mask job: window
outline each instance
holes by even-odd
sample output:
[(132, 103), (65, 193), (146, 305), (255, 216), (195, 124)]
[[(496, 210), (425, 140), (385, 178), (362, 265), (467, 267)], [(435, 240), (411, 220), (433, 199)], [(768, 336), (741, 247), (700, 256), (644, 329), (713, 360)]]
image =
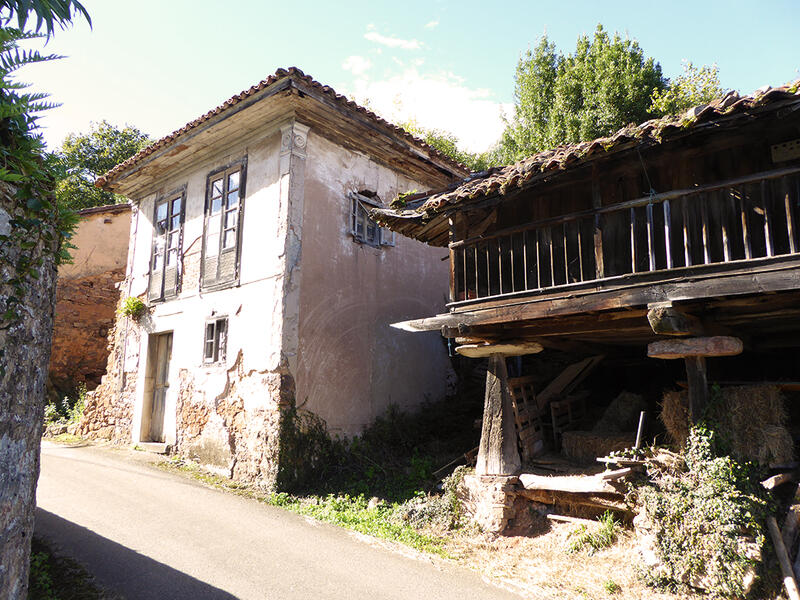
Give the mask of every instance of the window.
[(203, 265), (202, 284), (204, 288), (229, 285), (237, 280), (239, 269), (239, 254), (241, 231), (242, 207), (245, 183), (245, 161), (239, 161), (233, 165), (209, 175), (207, 183), (203, 253)]
[(154, 229), (150, 267), (150, 275), (148, 295), (149, 300), (163, 300), (177, 295), (179, 286), (181, 259), (185, 189), (182, 189), (156, 200), (154, 214)]
[(380, 226), (369, 217), (367, 210), (371, 207), (381, 207), (382, 205), (374, 193), (364, 191), (350, 194), (351, 204), (351, 233), (355, 241), (373, 246), (395, 246), (394, 232)]
[(204, 348), (203, 363), (216, 363), (225, 361), (228, 324), (228, 318), (219, 318), (206, 323), (205, 329)]

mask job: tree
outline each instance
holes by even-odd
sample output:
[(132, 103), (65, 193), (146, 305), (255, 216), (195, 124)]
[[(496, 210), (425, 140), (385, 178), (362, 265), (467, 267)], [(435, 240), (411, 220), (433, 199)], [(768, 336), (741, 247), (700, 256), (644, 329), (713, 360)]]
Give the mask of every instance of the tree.
[(473, 172), (485, 170), (489, 165), (489, 153), (487, 152), (477, 154), (458, 149), (459, 140), (455, 135), (445, 130), (425, 128), (417, 123), (415, 118), (400, 124), (402, 128), (419, 138), (443, 154), (465, 165)]
[(564, 57), (544, 35), (533, 51), (528, 51), (518, 62), (515, 85), (515, 112), (502, 137), (498, 153), (501, 162), (510, 162), (557, 145), (591, 139), (606, 135), (631, 122), (639, 123), (655, 116), (651, 109), (651, 96), (655, 90), (662, 90), (668, 86), (659, 65), (652, 57), (646, 57), (636, 40), (622, 39), (617, 32), (611, 37), (599, 24), (593, 37), (583, 36), (578, 38), (575, 52)]
[[(24, 85), (11, 80), (13, 73), (23, 65), (55, 58), (20, 48), (20, 43), (30, 39), (42, 28), (50, 37), (56, 24), (63, 27), (76, 15), (88, 16), (82, 5), (74, 0), (0, 0), (0, 599), (23, 600), (26, 596), (44, 405), (44, 387), (51, 343), (57, 261), (72, 220), (69, 214), (60, 212), (54, 197), (55, 181), (43, 158), (44, 145), (36, 130), (36, 113), (50, 106), (43, 94), (23, 93)], [(36, 26), (29, 32), (24, 31), (29, 15), (36, 16)], [(9, 25), (15, 19), (19, 28)]]
[(724, 95), (725, 91), (720, 84), (717, 65), (696, 67), (690, 62), (685, 62), (683, 74), (670, 81), (668, 87), (663, 90), (654, 90), (652, 97), (651, 112), (660, 115), (676, 115), (684, 112), (694, 106), (708, 103), (712, 100)]
[(77, 210), (91, 207), (124, 202), (124, 197), (94, 187), (94, 181), (101, 175), (138, 152), (152, 142), (149, 136), (134, 127), (127, 125), (123, 128), (116, 127), (104, 120), (97, 124), (93, 124), (89, 132), (84, 134), (70, 134), (63, 141), (61, 147), (54, 155), (55, 167), (59, 172), (56, 194), (57, 200), (62, 206)]

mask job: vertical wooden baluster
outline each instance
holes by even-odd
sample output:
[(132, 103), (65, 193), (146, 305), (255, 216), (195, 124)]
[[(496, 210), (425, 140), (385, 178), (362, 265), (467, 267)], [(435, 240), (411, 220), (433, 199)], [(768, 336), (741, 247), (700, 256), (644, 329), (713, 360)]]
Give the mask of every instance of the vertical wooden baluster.
[(473, 249), (474, 264), (475, 276), (475, 296), (476, 298), (480, 297), (479, 283), (478, 262), (478, 246), (476, 242)]
[(513, 240), (514, 234), (511, 234), (509, 237), (510, 262), (511, 268), (511, 292), (515, 292), (516, 290), (515, 274), (514, 253)]
[[(602, 241), (601, 215), (597, 212), (594, 217), (593, 240), (593, 248), (595, 260), (595, 275), (596, 279), (602, 279), (604, 276), (604, 261)], [(599, 178), (600, 172), (595, 163), (592, 168), (592, 207), (596, 210), (602, 208), (602, 198), (600, 188)]]
[(682, 208), (683, 233), (684, 251), (684, 260), (685, 258), (684, 267), (692, 266), (691, 240), (690, 229), (688, 205), (691, 196), (683, 196), (681, 200)]
[(784, 198), (785, 209), (786, 213), (787, 229), (789, 240), (789, 244), (790, 252), (793, 254), (797, 252), (797, 247), (794, 233), (793, 218), (793, 210), (791, 198), (789, 190), (789, 185), (788, 178), (784, 177), (782, 180), (782, 187)]
[(767, 197), (768, 197), (768, 183), (766, 180), (762, 180), (761, 185), (761, 200), (764, 212), (764, 227), (765, 237), (767, 256), (770, 257), (774, 256), (773, 230), (771, 218), (771, 212), (769, 209)]
[(461, 252), (462, 250), (463, 274), (464, 300), (468, 300), (468, 294), (467, 271), (467, 250), (466, 246), (463, 246)]
[(655, 236), (653, 213), (653, 203), (648, 203), (646, 207), (647, 229), (648, 253), (648, 257), (649, 271), (654, 271), (656, 266), (655, 263), (655, 241), (654, 234)]
[(504, 292), (503, 280), (502, 263), (502, 250), (501, 246), (500, 239), (498, 236), (497, 241), (498, 261), (499, 285), (499, 289), (498, 294), (502, 295)]
[(547, 234), (546, 239), (548, 247), (549, 254), (550, 272), (550, 285), (551, 287), (555, 286), (554, 273), (554, 256), (553, 252), (552, 231), (552, 227), (547, 227), (546, 230)]
[(710, 255), (710, 248), (708, 226), (707, 196), (704, 194), (699, 194), (699, 200), (701, 204), (702, 232), (704, 264), (708, 264), (711, 262)]
[[(726, 203), (722, 201), (718, 202), (720, 208), (721, 220), (721, 229), (723, 248), (723, 261), (727, 263), (731, 261), (731, 243), (728, 230), (728, 216), (726, 213)], [(720, 190), (715, 193), (721, 195), (725, 193), (724, 190)]]
[(489, 244), (487, 241), (486, 246), (486, 255), (487, 277), (487, 296), (492, 296), (492, 291), (490, 273), (491, 269), (490, 268), (491, 263), (490, 256)]
[(535, 232), (535, 240), (536, 262), (537, 288), (537, 289), (541, 289), (541, 275), (540, 264), (541, 262), (539, 237), (540, 231), (538, 228)]
[(635, 208), (630, 208), (630, 227), (631, 249), (631, 265), (632, 267), (631, 272), (636, 274), (637, 268), (636, 236), (636, 221)]
[(664, 223), (665, 246), (666, 256), (666, 261), (667, 269), (673, 269), (673, 260), (671, 252), (671, 209), (669, 200), (665, 200), (663, 203)]
[(524, 279), (524, 290), (528, 290), (528, 273), (527, 250), (527, 229), (523, 233), (523, 257)]
[(566, 222), (562, 224), (562, 231), (564, 254), (565, 283), (565, 284), (569, 284), (570, 282), (569, 268), (568, 251), (567, 226)]
[(584, 275), (582, 244), (581, 224), (580, 220), (576, 221), (577, 233), (578, 249), (579, 271), (579, 276), (581, 282), (585, 280)]
[(746, 202), (746, 186), (742, 185), (739, 189), (739, 208), (741, 221), (744, 250), (746, 259), (752, 259), (752, 248), (749, 230), (749, 219), (748, 208)]

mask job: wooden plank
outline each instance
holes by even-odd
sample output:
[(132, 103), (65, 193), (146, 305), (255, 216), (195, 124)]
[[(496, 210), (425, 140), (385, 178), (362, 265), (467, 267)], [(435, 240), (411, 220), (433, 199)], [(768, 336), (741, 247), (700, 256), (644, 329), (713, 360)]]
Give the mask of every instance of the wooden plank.
[(794, 214), (793, 205), (789, 191), (788, 181), (784, 178), (782, 184), (787, 226), (787, 230), (789, 241), (790, 253), (797, 253), (797, 244), (794, 231)]
[(575, 475), (561, 475), (547, 476), (524, 473), (519, 476), (520, 483), (527, 490), (542, 490), (562, 492), (596, 494), (608, 493), (612, 494), (619, 493), (617, 488), (613, 487), (600, 475), (591, 476)]
[(634, 469), (630, 467), (627, 467), (619, 469), (605, 472), (600, 474), (601, 479), (605, 481), (615, 481), (623, 478), (633, 473)]
[(653, 204), (651, 203), (646, 205), (647, 232), (648, 248), (648, 262), (650, 271), (656, 271), (655, 256), (655, 231), (654, 227)]
[(544, 406), (554, 398), (568, 394), (578, 386), (594, 369), (603, 359), (604, 355), (597, 355), (572, 364), (565, 368), (551, 383), (546, 386), (538, 396), (538, 402), (540, 407)]
[(636, 241), (636, 221), (635, 208), (630, 208), (630, 234), (631, 256), (631, 273), (636, 273), (637, 271), (636, 266), (637, 262)]
[(768, 528), (772, 542), (778, 558), (783, 578), (784, 587), (790, 600), (800, 600), (800, 594), (786, 547), (783, 542), (782, 535), (775, 519), (773, 516), (767, 516), (767, 522)]
[(731, 240), (729, 234), (728, 216), (725, 209), (726, 205), (724, 202), (718, 202), (721, 214), (721, 227), (723, 250), (723, 258), (724, 262), (728, 262), (732, 259)]
[(546, 518), (553, 521), (577, 524), (581, 524), (587, 527), (596, 527), (599, 525), (598, 521), (562, 515), (552, 514), (547, 514)]
[(519, 342), (491, 343), (487, 342), (475, 344), (466, 344), (455, 347), (455, 351), (462, 355), (471, 358), (484, 358), (499, 354), (506, 356), (519, 356), (539, 353), (543, 350), (543, 346), (539, 342), (525, 341), (517, 341)]
[(791, 552), (794, 546), (798, 531), (798, 525), (800, 525), (800, 505), (796, 504), (790, 506), (785, 517), (783, 526), (781, 530), (784, 544), (791, 558)]
[(768, 205), (768, 181), (762, 181), (760, 186), (761, 192), (761, 201), (764, 212), (764, 230), (766, 245), (767, 256), (770, 257), (774, 256), (774, 246), (772, 220), (771, 212)]
[(688, 198), (683, 198), (681, 202), (682, 210), (684, 253), (684, 266), (687, 267), (692, 266), (692, 259), (691, 252), (692, 248), (691, 241), (691, 237), (689, 233), (689, 227)]
[(797, 473), (789, 472), (774, 475), (761, 482), (761, 485), (768, 490), (772, 490), (784, 484), (797, 480)]
[(501, 354), (490, 355), (487, 373), (482, 429), (475, 473), (479, 475), (515, 475), (522, 466), (517, 446), (517, 437), (514, 422), (511, 395), (508, 388), (508, 378), (505, 359)]
[(706, 194), (701, 194), (699, 200), (701, 207), (701, 226), (703, 246), (703, 254), (704, 264), (708, 264), (711, 262), (710, 251), (709, 230), (707, 200)]
[(664, 359), (675, 359), (691, 357), (700, 357), (731, 356), (740, 354), (743, 350), (743, 344), (741, 339), (729, 336), (715, 336), (713, 337), (701, 337), (682, 339), (670, 339), (653, 342), (648, 345), (648, 357)]
[(666, 259), (666, 265), (667, 269), (673, 269), (673, 261), (671, 243), (671, 208), (669, 200), (663, 202), (664, 226), (665, 243)]
[(528, 271), (527, 248), (527, 231), (523, 231), (523, 258), (524, 280), (524, 289), (527, 290), (529, 289), (528, 282)]
[(746, 187), (742, 185), (739, 189), (739, 207), (741, 219), (743, 242), (745, 254), (745, 258), (748, 260), (752, 258), (752, 247), (749, 229), (749, 215), (746, 200)]

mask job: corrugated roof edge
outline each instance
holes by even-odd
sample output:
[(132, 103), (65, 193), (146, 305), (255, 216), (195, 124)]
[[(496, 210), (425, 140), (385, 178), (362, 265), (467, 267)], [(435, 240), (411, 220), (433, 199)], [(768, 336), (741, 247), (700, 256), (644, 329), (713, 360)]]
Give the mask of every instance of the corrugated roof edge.
[(540, 152), (508, 166), (493, 167), (480, 173), (474, 173), (459, 182), (441, 189), (400, 197), (393, 202), (393, 209), (376, 209), (372, 215), (391, 227), (390, 219), (430, 218), (450, 205), (465, 201), (474, 201), (496, 193), (501, 195), (535, 182), (536, 175), (559, 170), (564, 170), (589, 158), (596, 158), (620, 149), (629, 144), (638, 145), (651, 142), (660, 143), (666, 134), (694, 129), (700, 125), (725, 117), (742, 113), (784, 100), (800, 100), (800, 79), (791, 83), (774, 88), (767, 86), (760, 88), (754, 94), (742, 97), (737, 92), (732, 91), (708, 104), (693, 107), (681, 115), (673, 115), (647, 121), (638, 125), (628, 125), (610, 135), (589, 141), (567, 144)]
[(263, 89), (287, 77), (296, 79), (320, 91), (340, 104), (357, 111), (394, 134), (423, 149), (458, 171), (470, 172), (466, 166), (454, 160), (402, 128), (391, 123), (364, 107), (336, 92), (329, 86), (321, 84), (295, 66), (287, 69), (281, 68), (271, 75), (257, 84), (233, 96), (217, 107), (153, 143), (125, 161), (117, 165), (96, 180), (95, 187), (104, 188), (128, 169), (134, 166), (150, 155), (174, 142), (181, 136)]

